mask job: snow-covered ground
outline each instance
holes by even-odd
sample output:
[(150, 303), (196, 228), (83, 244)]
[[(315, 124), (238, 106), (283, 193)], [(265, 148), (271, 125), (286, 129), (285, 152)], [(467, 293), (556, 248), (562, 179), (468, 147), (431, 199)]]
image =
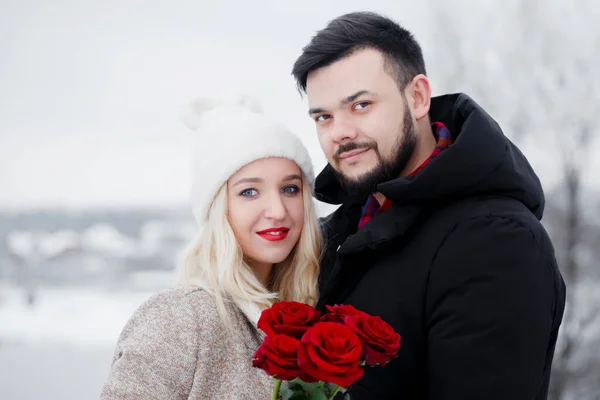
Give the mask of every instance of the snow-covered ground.
[(124, 324), (135, 309), (149, 296), (152, 292), (112, 292), (94, 288), (58, 289), (42, 289), (37, 293), (36, 304), (27, 306), (22, 289), (11, 287), (1, 287), (0, 292), (0, 341), (5, 342), (20, 342), (35, 343), (58, 342), (81, 345), (109, 345), (113, 344)]
[(108, 372), (115, 343), (122, 328), (132, 313), (154, 291), (113, 292), (96, 288), (40, 289), (34, 306), (27, 306), (23, 289), (9, 286), (0, 286), (0, 400), (75, 400), (98, 399), (100, 390)]
[(0, 343), (0, 398), (6, 400), (97, 400), (108, 372), (113, 349), (108, 346), (57, 343), (51, 342), (23, 343), (4, 342)]

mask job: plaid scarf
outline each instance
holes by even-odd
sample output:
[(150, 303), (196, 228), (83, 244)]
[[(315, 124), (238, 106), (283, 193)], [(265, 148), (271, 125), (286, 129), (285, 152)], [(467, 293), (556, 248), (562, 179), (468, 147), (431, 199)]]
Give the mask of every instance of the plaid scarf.
[[(419, 172), (438, 155), (452, 144), (452, 140), (451, 135), (447, 127), (442, 122), (434, 122), (432, 125), (437, 142), (436, 146), (431, 155), (416, 169), (408, 176), (416, 175)], [(362, 209), (362, 214), (358, 226), (358, 230), (373, 217), (385, 211), (391, 207), (392, 203), (389, 199), (385, 199), (382, 205), (380, 206), (376, 198), (372, 195), (370, 195)]]

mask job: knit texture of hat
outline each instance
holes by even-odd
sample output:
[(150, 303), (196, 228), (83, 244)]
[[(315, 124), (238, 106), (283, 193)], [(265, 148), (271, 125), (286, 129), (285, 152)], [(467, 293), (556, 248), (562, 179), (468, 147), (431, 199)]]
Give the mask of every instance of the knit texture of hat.
[(314, 179), (313, 165), (308, 151), (299, 138), (294, 134), (281, 122), (270, 118), (263, 114), (261, 106), (256, 100), (245, 96), (234, 100), (226, 101), (199, 98), (193, 101), (184, 108), (181, 118), (186, 125), (195, 132), (192, 160), (192, 184), (191, 193), (192, 209), (197, 223), (201, 225), (206, 221), (211, 203), (220, 187), (235, 173), (244, 166), (256, 160), (271, 157), (281, 157), (294, 161), (304, 174), (312, 190)]

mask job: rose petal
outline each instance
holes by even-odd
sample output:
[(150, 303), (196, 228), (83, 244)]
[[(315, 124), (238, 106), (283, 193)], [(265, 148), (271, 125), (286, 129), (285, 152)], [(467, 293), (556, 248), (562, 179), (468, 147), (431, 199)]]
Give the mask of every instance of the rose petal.
[(276, 377), (277, 379), (292, 380), (303, 375), (297, 362), (298, 354), (298, 350), (300, 342), (296, 339), (283, 335), (266, 336), (262, 345), (258, 348), (253, 357), (252, 366), (262, 369), (269, 375)]
[(307, 331), (301, 340), (298, 353), (298, 362), (300, 369), (310, 376), (321, 381), (331, 382), (347, 388), (352, 383), (361, 377), (364, 372), (359, 364), (362, 351), (362, 343), (356, 334), (342, 324), (330, 322), (319, 322)]
[(345, 321), (346, 325), (364, 342), (364, 352), (365, 362), (368, 366), (379, 364), (385, 364), (395, 357), (399, 349), (401, 337), (393, 329), (390, 325), (377, 316), (361, 315), (348, 317)]

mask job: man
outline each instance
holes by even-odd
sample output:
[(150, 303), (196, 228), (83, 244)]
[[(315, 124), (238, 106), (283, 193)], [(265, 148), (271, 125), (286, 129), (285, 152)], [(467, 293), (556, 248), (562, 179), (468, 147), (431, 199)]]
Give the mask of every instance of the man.
[(348, 390), (352, 399), (479, 399), (526, 400), (547, 398), (552, 359), (565, 304), (565, 287), (555, 260), (553, 246), (540, 222), (545, 204), (541, 183), (524, 156), (504, 135), (495, 120), (466, 94), (451, 94), (432, 98), (421, 49), (411, 34), (391, 20), (372, 13), (350, 13), (332, 21), (312, 39), (294, 65), (293, 73), (300, 89), (306, 93), (322, 149), (330, 162), (316, 179), (316, 198), (341, 207), (323, 221), (327, 239), (322, 268), (319, 309), (329, 304), (349, 304), (388, 321), (403, 338), (398, 357), (384, 367), (366, 368), (365, 375)]

